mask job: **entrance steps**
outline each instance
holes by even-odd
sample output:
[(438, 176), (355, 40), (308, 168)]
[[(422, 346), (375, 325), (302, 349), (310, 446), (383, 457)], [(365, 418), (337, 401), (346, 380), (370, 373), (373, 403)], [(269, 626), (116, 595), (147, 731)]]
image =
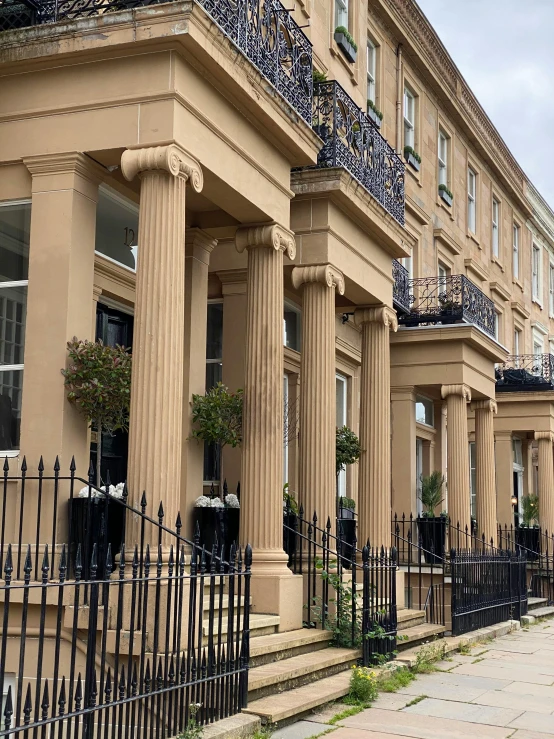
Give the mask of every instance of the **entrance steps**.
[[(314, 709), (343, 697), (349, 692), (350, 670), (360, 656), (360, 650), (331, 647), (332, 636), (331, 632), (315, 629), (302, 629), (294, 631), (250, 638), (249, 706), (242, 712), (259, 716), (263, 724), (279, 725), (292, 722), (309, 713)], [(425, 624), (425, 611), (402, 609), (398, 611), (398, 633), (401, 638), (397, 644), (398, 652), (442, 635), (446, 627)]]
[(528, 611), (527, 615), (522, 617), (522, 624), (527, 625), (534, 622), (537, 619), (554, 616), (554, 606), (548, 605), (548, 601), (546, 598), (532, 597), (528, 597)]

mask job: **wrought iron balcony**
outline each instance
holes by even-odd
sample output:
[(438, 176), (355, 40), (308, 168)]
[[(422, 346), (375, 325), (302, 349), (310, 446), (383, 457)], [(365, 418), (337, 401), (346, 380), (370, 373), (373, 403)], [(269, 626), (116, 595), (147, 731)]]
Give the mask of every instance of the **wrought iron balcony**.
[(326, 81), (314, 84), (314, 102), (313, 127), (324, 143), (318, 157), (317, 167), (344, 167), (400, 224), (404, 226), (404, 186), (405, 168), (400, 158), (380, 133), (373, 122), (336, 81)]
[(408, 270), (397, 260), (392, 260), (393, 291), (393, 304), (398, 312), (406, 313), (410, 313), (410, 282)]
[[(195, 0), (215, 22), (224, 33), (266, 78), (307, 123), (311, 124), (313, 87), (312, 74), (312, 44), (279, 0)], [(0, 0), (0, 31), (89, 17), (151, 5), (159, 4), (161, 0)]]
[(495, 314), (494, 303), (470, 280), (464, 275), (447, 275), (449, 276), (409, 279), (409, 314), (398, 316), (399, 323), (406, 326), (463, 323), (475, 324), (494, 339), (495, 333)]
[(510, 355), (505, 362), (495, 368), (496, 392), (539, 391), (554, 390), (554, 356), (550, 354), (533, 354), (529, 355)]

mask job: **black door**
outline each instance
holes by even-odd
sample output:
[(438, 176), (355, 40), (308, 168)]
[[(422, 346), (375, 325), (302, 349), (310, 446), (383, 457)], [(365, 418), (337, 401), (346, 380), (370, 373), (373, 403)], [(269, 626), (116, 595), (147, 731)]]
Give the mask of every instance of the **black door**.
[[(120, 345), (128, 348), (132, 348), (133, 330), (133, 316), (127, 314), (99, 303), (97, 308), (96, 321), (96, 340), (102, 340), (105, 345), (112, 346)], [(102, 433), (102, 459), (101, 468), (102, 484), (106, 481), (108, 471), (112, 485), (127, 480), (128, 432), (118, 431), (113, 434)], [(91, 463), (96, 469), (96, 458), (97, 446), (96, 442), (91, 442)]]
[(513, 496), (517, 499), (518, 503), (513, 507), (514, 519), (514, 524), (516, 528), (519, 526), (519, 501), (520, 497), (519, 484), (519, 475), (517, 471), (513, 471)]

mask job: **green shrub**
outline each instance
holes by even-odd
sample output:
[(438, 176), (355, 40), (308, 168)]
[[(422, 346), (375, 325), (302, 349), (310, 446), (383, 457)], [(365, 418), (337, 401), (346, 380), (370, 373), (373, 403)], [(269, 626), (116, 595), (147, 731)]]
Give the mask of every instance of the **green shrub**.
[(454, 197), (453, 194), (446, 185), (442, 184), (440, 184), (438, 188), (440, 192), (443, 192), (447, 194), (451, 199)]
[(337, 427), (336, 432), (336, 473), (339, 474), (348, 465), (352, 464), (358, 460), (362, 451), (360, 445), (357, 435), (350, 429), (346, 426), (341, 428)]
[(420, 475), (421, 489), (419, 496), (424, 509), (423, 516), (432, 518), (435, 514), (435, 510), (443, 501), (443, 496), (442, 492), (445, 481), (444, 475), (439, 471), (435, 470), (429, 475)]
[(381, 121), (383, 118), (383, 113), (379, 110), (371, 99), (367, 99), (367, 107), (371, 109), (376, 115)]
[(338, 26), (335, 30), (335, 34), (343, 34), (354, 50), (356, 52), (358, 48), (356, 43), (346, 27), (342, 26)]
[(539, 499), (537, 495), (528, 495), (522, 497), (522, 513), (523, 525), (529, 527), (538, 524), (539, 516)]
[(404, 154), (406, 158), (407, 158), (410, 153), (414, 159), (419, 163), (422, 161), (420, 155), (410, 146), (405, 146), (404, 149)]

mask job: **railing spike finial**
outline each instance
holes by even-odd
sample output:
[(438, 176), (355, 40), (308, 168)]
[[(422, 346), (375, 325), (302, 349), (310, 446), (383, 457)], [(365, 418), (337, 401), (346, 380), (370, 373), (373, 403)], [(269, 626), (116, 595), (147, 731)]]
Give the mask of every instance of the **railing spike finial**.
[(159, 524), (163, 526), (163, 522), (165, 514), (162, 501), (161, 500), (159, 506), (158, 510), (158, 514)]
[(75, 473), (77, 468), (76, 465), (75, 458), (73, 455), (71, 461), (70, 465), (70, 469), (69, 467), (71, 473)]
[(145, 514), (147, 506), (147, 499), (145, 490), (144, 489), (141, 497), (140, 506), (141, 506), (143, 515)]
[(43, 473), (45, 468), (44, 465), (43, 457), (41, 454), (38, 466), (38, 470), (41, 474)]
[(21, 468), (22, 473), (24, 474), (26, 473), (28, 468), (27, 465), (26, 456), (24, 456), (22, 461)]
[(3, 470), (6, 476), (9, 471), (9, 467), (8, 456), (6, 455), (4, 460), (3, 469)]
[(6, 732), (11, 728), (11, 718), (13, 714), (12, 688), (13, 686), (9, 685), (4, 709), (4, 726)]
[(58, 474), (61, 468), (61, 467), (58, 454), (56, 457), (54, 465), (54, 472)]
[(250, 570), (252, 563), (252, 548), (250, 544), (247, 544), (245, 550), (245, 566), (246, 570)]

